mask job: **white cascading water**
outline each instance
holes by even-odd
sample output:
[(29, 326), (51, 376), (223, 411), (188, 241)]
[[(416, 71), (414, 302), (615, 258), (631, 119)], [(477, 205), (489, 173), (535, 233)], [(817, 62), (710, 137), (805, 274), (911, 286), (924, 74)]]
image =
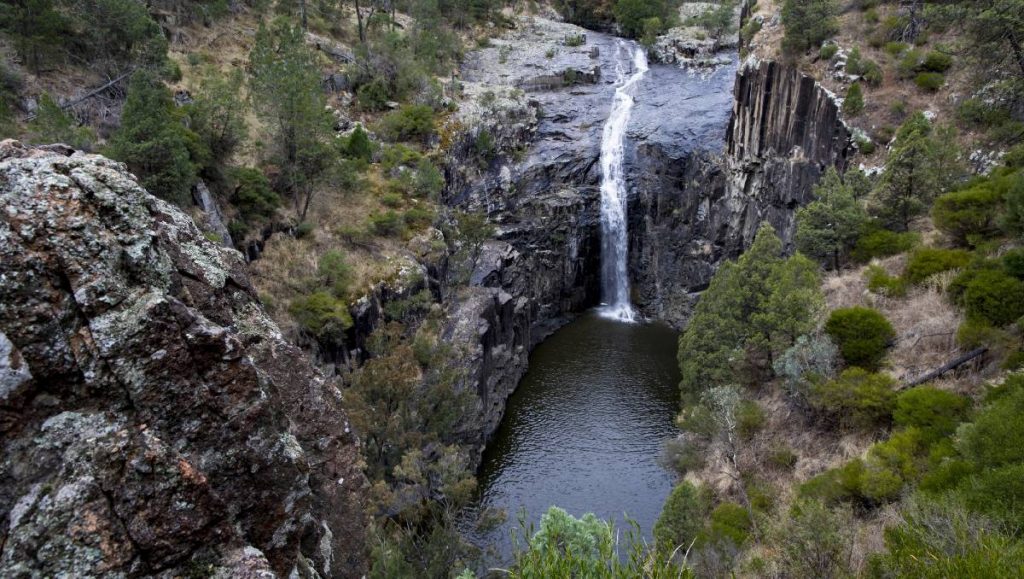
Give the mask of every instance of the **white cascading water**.
[(627, 78), (627, 70), (620, 57), (616, 66), (618, 81), (610, 113), (603, 129), (600, 158), (602, 173), (601, 194), (602, 248), (602, 307), (599, 311), (604, 316), (626, 322), (634, 322), (637, 316), (630, 302), (629, 279), (627, 268), (628, 236), (626, 216), (627, 195), (623, 164), (626, 129), (635, 100), (629, 92), (630, 88), (639, 81), (648, 70), (646, 55), (639, 46), (631, 47), (623, 41), (617, 47), (617, 57), (625, 50), (632, 50), (632, 72)]

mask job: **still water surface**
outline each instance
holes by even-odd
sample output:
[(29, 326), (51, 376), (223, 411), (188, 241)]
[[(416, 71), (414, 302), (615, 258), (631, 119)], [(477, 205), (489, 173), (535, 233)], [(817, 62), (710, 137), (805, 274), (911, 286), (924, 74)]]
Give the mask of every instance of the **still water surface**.
[(528, 522), (536, 523), (550, 505), (558, 505), (577, 517), (587, 512), (622, 522), (624, 514), (637, 522), (648, 536), (674, 481), (673, 474), (657, 463), (664, 443), (676, 433), (673, 422), (678, 406), (678, 371), (676, 363), (676, 333), (665, 325), (621, 323), (589, 313), (564, 327), (535, 348), (530, 357), (529, 369), (508, 404), (504, 419), (484, 455), (480, 474), (479, 507), (501, 507), (509, 514), (505, 524), (477, 538), (479, 542), (496, 547), (500, 559), (507, 559), (511, 548), (510, 529), (518, 528), (517, 513), (525, 508)]

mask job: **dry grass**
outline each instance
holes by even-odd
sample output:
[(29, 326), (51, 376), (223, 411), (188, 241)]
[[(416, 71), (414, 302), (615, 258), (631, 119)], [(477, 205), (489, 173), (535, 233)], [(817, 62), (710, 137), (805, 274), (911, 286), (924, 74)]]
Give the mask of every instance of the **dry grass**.
[[(946, 362), (960, 351), (955, 341), (956, 330), (963, 320), (963, 316), (947, 299), (945, 290), (955, 274), (951, 272), (940, 274), (920, 285), (910, 288), (905, 297), (895, 298), (874, 294), (867, 290), (866, 275), (867, 266), (828, 275), (822, 283), (828, 310), (857, 306), (871, 307), (880, 311), (892, 323), (898, 340), (885, 359), (886, 368), (897, 379), (906, 381)], [(901, 255), (873, 262), (893, 276), (902, 272), (906, 257)]]

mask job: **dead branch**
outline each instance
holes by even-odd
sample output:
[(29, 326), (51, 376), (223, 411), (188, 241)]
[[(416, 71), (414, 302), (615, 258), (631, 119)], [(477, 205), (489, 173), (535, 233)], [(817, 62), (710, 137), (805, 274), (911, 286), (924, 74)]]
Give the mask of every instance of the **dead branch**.
[(988, 347), (980, 347), (954, 359), (940, 367), (914, 379), (899, 387), (898, 390), (916, 386), (927, 382), (939, 377), (944, 374), (959, 367), (965, 363), (978, 357), (987, 352)]

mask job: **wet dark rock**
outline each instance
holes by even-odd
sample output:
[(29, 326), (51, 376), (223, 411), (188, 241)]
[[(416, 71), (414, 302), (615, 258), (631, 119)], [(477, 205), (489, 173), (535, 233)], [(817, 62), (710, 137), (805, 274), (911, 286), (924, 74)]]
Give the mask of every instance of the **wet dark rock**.
[(9, 140), (0, 144), (0, 272), (0, 513), (0, 576), (246, 576), (360, 576), (365, 567), (364, 486), (356, 440), (350, 435), (337, 384), (324, 379), (263, 312), (247, 276), (242, 255), (208, 241), (184, 213), (146, 193), (122, 165), (99, 156), (29, 148)]

